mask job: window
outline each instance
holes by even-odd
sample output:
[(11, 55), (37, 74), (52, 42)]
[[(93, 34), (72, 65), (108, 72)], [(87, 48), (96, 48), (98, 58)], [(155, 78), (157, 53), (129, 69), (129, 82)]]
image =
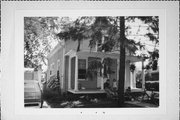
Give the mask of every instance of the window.
[(97, 51), (100, 52), (102, 51), (102, 46), (103, 42), (102, 44), (102, 39), (99, 39), (97, 42)]
[(97, 42), (97, 50), (98, 52), (102, 52), (103, 47), (103, 43), (104, 45), (108, 40), (108, 36), (103, 36), (101, 40), (100, 38)]
[(53, 62), (50, 66), (50, 76), (54, 75), (53, 74), (54, 67), (54, 63)]
[(86, 79), (86, 59), (78, 59), (78, 79)]

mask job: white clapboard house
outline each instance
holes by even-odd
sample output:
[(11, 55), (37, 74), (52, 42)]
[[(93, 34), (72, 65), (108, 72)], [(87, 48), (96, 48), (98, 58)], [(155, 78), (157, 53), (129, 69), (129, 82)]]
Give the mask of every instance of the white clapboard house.
[[(56, 46), (50, 53), (47, 57), (48, 59), (47, 82), (48, 82), (52, 76), (57, 76), (57, 72), (59, 74), (60, 78), (60, 86), (61, 92), (69, 92), (73, 94), (94, 93), (104, 93), (104, 82), (108, 79), (98, 74), (96, 75), (92, 78), (91, 79), (86, 77), (87, 69), (91, 62), (95, 59), (102, 60), (106, 58), (111, 58), (113, 61), (111, 68), (114, 72), (113, 73), (109, 75), (110, 82), (111, 86), (113, 84), (112, 80), (114, 79), (118, 80), (119, 78), (118, 74), (119, 68), (119, 56), (120, 58), (119, 52), (112, 52), (106, 53), (98, 50), (99, 42), (96, 47), (90, 49), (89, 44), (90, 39), (86, 39), (82, 41), (81, 40), (80, 50), (77, 52), (78, 41), (70, 40), (65, 41), (63, 44), (57, 44)], [(142, 58), (136, 56), (132, 56), (127, 53), (126, 57), (125, 68), (125, 90), (129, 87), (134, 88), (136, 87), (135, 76), (136, 72), (131, 73), (130, 68), (130, 64), (136, 62), (142, 61)]]

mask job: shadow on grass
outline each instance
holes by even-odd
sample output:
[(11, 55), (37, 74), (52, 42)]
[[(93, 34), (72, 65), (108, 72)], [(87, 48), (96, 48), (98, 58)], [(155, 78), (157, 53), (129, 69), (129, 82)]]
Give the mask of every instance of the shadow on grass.
[(43, 96), (42, 96), (44, 101), (46, 101), (48, 105), (52, 108), (133, 108), (147, 107), (152, 107), (152, 105), (150, 103), (148, 106), (148, 102), (144, 102), (147, 104), (138, 103), (135, 103), (130, 100), (128, 100), (120, 107), (119, 107), (117, 103), (117, 99), (108, 98), (98, 95), (95, 96), (83, 95), (76, 96), (71, 94), (61, 94), (56, 90), (54, 90), (46, 88), (46, 89), (43, 90)]

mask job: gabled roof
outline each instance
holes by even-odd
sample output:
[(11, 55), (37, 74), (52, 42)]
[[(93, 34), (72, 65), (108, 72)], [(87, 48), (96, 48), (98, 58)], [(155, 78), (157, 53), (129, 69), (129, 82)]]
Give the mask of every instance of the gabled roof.
[(75, 56), (77, 52), (75, 50), (71, 50), (64, 55), (72, 56)]

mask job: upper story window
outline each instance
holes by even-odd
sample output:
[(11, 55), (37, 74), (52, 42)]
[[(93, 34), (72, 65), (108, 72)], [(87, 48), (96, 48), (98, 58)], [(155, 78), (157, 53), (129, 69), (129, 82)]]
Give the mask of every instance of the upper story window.
[(102, 49), (102, 45), (108, 40), (108, 36), (103, 36), (102, 39), (98, 40), (97, 43), (97, 50), (98, 52), (102, 52), (103, 50)]
[(81, 79), (85, 80), (86, 78), (86, 59), (78, 59), (78, 79)]

